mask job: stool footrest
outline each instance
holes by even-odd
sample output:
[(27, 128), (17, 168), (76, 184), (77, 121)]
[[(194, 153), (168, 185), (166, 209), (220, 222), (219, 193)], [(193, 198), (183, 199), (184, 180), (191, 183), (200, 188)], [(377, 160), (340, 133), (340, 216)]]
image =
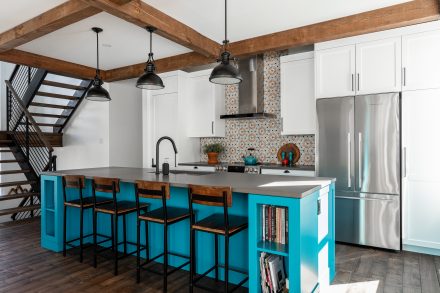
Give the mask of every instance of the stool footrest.
[[(79, 237), (66, 241), (66, 244), (68, 244), (75, 241), (79, 241), (81, 237)], [(84, 239), (88, 237), (93, 236), (93, 232), (92, 234), (85, 235), (84, 234), (82, 238)]]
[[(212, 291), (212, 288), (197, 284), (197, 282), (198, 282), (205, 277), (211, 272), (215, 269), (219, 267), (224, 269), (225, 267), (224, 265), (218, 264), (219, 265), (215, 265), (209, 269), (201, 275), (199, 275), (195, 278), (193, 278), (192, 283), (193, 287), (195, 287), (203, 289), (208, 291)], [(249, 278), (248, 276), (248, 272), (245, 271), (240, 269), (233, 268), (229, 268), (229, 271), (231, 271), (242, 274), (246, 275), (246, 277), (241, 281), (237, 284), (230, 290), (227, 292), (232, 292), (234, 291), (240, 287), (245, 283), (247, 282)]]

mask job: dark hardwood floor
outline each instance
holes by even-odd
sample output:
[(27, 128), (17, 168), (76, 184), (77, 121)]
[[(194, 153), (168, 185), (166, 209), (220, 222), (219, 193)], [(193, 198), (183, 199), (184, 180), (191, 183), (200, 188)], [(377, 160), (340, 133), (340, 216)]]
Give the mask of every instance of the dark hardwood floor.
[[(40, 221), (38, 219), (25, 222), (0, 224), (0, 292), (142, 292), (161, 292), (162, 280), (159, 275), (143, 272), (141, 284), (135, 284), (135, 257), (129, 257), (120, 262), (120, 274), (115, 277), (112, 273), (112, 262), (104, 260), (100, 261), (97, 270), (91, 266), (91, 251), (86, 252), (87, 256), (83, 264), (79, 263), (77, 255), (69, 255), (65, 258), (59, 253), (54, 253), (40, 248)], [(334, 282), (329, 291), (334, 292), (366, 292), (404, 292), (439, 293), (440, 257), (436, 257), (406, 252), (396, 253), (373, 249), (356, 247), (345, 245), (337, 245), (337, 274)], [(188, 272), (181, 271), (169, 277), (169, 292), (187, 292)], [(206, 285), (215, 285), (213, 281), (208, 280)], [(222, 292), (222, 284), (217, 284), (217, 288)], [(161, 266), (157, 264), (155, 269), (160, 270)], [(195, 292), (205, 292), (200, 289)], [(239, 290), (238, 292), (246, 292), (246, 290)]]

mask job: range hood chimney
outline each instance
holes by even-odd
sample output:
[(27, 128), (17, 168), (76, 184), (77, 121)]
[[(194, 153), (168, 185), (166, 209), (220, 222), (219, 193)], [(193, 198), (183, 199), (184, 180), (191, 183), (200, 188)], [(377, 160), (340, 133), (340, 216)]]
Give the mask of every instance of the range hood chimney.
[(264, 70), (263, 55), (259, 55), (248, 58), (239, 60), (238, 64), (240, 73), (243, 79), (243, 80), (239, 85), (239, 109), (238, 114), (221, 115), (220, 119), (252, 119), (275, 118), (275, 114), (267, 113), (264, 110)]

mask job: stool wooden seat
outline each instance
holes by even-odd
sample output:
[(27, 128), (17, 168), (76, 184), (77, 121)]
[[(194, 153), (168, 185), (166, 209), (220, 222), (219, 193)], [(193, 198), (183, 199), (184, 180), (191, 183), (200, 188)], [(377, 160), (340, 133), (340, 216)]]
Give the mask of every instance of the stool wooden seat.
[[(127, 244), (137, 246), (137, 243), (128, 242), (126, 232), (126, 214), (137, 212), (137, 208), (136, 201), (131, 202), (126, 200), (122, 201), (117, 201), (117, 195), (120, 191), (120, 180), (116, 178), (106, 178), (94, 177), (92, 186), (94, 198), (97, 199), (96, 192), (111, 193), (113, 198), (112, 202), (100, 205), (96, 205), (97, 200), (95, 200), (94, 215), (94, 234), (93, 232), (94, 240), (94, 267), (97, 267), (97, 257), (99, 253), (112, 248), (113, 253), (114, 271), (114, 275), (118, 275), (118, 261), (120, 258), (118, 250), (120, 244), (123, 244), (123, 257), (137, 253), (137, 249), (130, 253), (127, 253)], [(98, 213), (108, 214), (111, 215), (111, 236), (102, 235), (97, 233), (97, 219)], [(118, 242), (118, 220), (121, 215), (123, 218), (123, 243)], [(98, 244), (97, 239), (98, 235), (106, 240), (99, 242), (99, 244), (109, 241), (113, 244), (109, 247), (98, 250)], [(142, 204), (139, 209), (144, 210), (148, 209), (148, 204)]]
[[(198, 282), (212, 271), (215, 271), (215, 280), (218, 281), (219, 272), (219, 268), (224, 268), (225, 272), (224, 283), (224, 292), (231, 292), (236, 290), (248, 280), (248, 273), (240, 270), (233, 269), (229, 267), (229, 240), (231, 236), (236, 235), (238, 232), (246, 230), (248, 226), (247, 218), (233, 215), (229, 215), (228, 210), (232, 205), (232, 191), (230, 187), (218, 187), (189, 185), (189, 203), (190, 213), (194, 215), (194, 204), (199, 205), (205, 205), (223, 208), (223, 213), (215, 213), (200, 220), (195, 221), (195, 217), (191, 217), (191, 225), (190, 229), (191, 233), (190, 242), (191, 249), (190, 282), (190, 292), (193, 292), (195, 286), (210, 291), (214, 290), (198, 284)], [(196, 250), (195, 235), (196, 231), (201, 232), (211, 233), (215, 234), (215, 257), (215, 265), (203, 273), (196, 277)], [(245, 275), (244, 279), (241, 281), (229, 291), (229, 271), (237, 272)], [(219, 264), (218, 240), (220, 236), (224, 236), (225, 254), (224, 265)]]
[[(62, 177), (63, 190), (64, 206), (63, 225), (64, 229), (63, 234), (63, 256), (66, 256), (67, 246), (72, 247), (76, 247), (71, 243), (79, 240), (79, 248), (80, 262), (83, 262), (83, 250), (85, 247), (83, 243), (85, 238), (92, 236), (92, 234), (84, 235), (83, 231), (84, 223), (84, 210), (89, 209), (94, 207), (94, 200), (93, 196), (85, 197), (84, 198), (83, 191), (85, 187), (85, 177), (77, 175), (66, 175)], [(80, 234), (78, 238), (67, 240), (67, 207), (76, 208), (80, 209), (80, 215), (79, 219), (80, 223)], [(78, 190), (78, 198), (72, 199), (67, 199), (67, 189), (73, 189)], [(98, 197), (96, 202), (97, 206), (101, 204), (113, 202), (111, 198)]]
[[(190, 213), (188, 209), (173, 207), (168, 207), (166, 202), (170, 197), (170, 187), (169, 183), (141, 181), (136, 181), (135, 187), (136, 197), (136, 202), (138, 206), (137, 229), (138, 248), (137, 259), (137, 282), (140, 282), (140, 272), (141, 268), (147, 269), (146, 265), (163, 256), (163, 262), (164, 268), (162, 273), (163, 277), (163, 292), (167, 292), (167, 279), (170, 274), (188, 265), (190, 261), (188, 256), (168, 251), (168, 228), (169, 226), (190, 218)], [(164, 225), (164, 232), (163, 237), (164, 249), (162, 253), (152, 258), (150, 258), (148, 246), (149, 241), (148, 230), (148, 222), (152, 222)], [(140, 198), (158, 199), (162, 201), (162, 207), (151, 211), (142, 212)], [(141, 222), (145, 222), (145, 229), (146, 237), (145, 241), (146, 257), (146, 261), (141, 265), (140, 258), (141, 247), (140, 240), (140, 234)], [(170, 271), (168, 269), (168, 260), (169, 254), (187, 260)]]
[[(199, 221), (194, 223), (193, 228), (194, 229), (199, 231), (203, 231), (212, 233), (225, 235), (226, 231), (226, 226), (224, 216), (223, 214), (214, 214)], [(247, 229), (248, 225), (248, 220), (246, 217), (229, 215), (228, 223), (229, 225), (229, 235), (232, 235), (242, 230)]]

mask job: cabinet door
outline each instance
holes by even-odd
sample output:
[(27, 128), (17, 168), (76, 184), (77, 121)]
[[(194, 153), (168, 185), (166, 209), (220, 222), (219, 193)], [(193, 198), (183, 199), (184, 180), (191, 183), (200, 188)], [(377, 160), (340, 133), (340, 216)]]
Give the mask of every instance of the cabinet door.
[(440, 151), (440, 133), (434, 128), (440, 124), (440, 117), (437, 112), (440, 107), (440, 89), (403, 92), (402, 102), (402, 126), (403, 130), (402, 145), (403, 207), (403, 244), (440, 249), (440, 235), (439, 231), (440, 221), (440, 214), (438, 210), (440, 203), (439, 189), (440, 183)]
[[(159, 138), (163, 136), (168, 136), (174, 139), (177, 145), (177, 149), (179, 150), (179, 143), (178, 138), (179, 130), (177, 117), (178, 117), (178, 93), (171, 93), (169, 94), (155, 95), (152, 97), (153, 101), (153, 113), (154, 117), (152, 120), (154, 124), (153, 127), (153, 139), (154, 145)], [(166, 140), (161, 143), (160, 148), (159, 162), (154, 162), (160, 164), (160, 167), (166, 158), (170, 159), (168, 161), (171, 167), (175, 165), (175, 160), (174, 151), (172, 145), (169, 141)], [(152, 155), (155, 157), (155, 147)]]
[(403, 36), (402, 40), (403, 86), (402, 84), (403, 90), (410, 90), (434, 88), (440, 88), (440, 31), (435, 31)]
[(281, 62), (281, 101), (282, 135), (292, 135), (315, 134), (316, 130), (316, 108), (314, 92), (314, 58), (298, 60), (288, 62)]
[(355, 91), (354, 81), (355, 67), (355, 46), (353, 45), (340, 47), (317, 51), (315, 53), (315, 82), (316, 98), (323, 98), (347, 96), (354, 95)]
[(356, 45), (356, 84), (357, 88), (356, 90), (358, 95), (367, 94), (391, 92), (396, 92), (401, 91), (401, 37), (363, 43)]
[(208, 137), (214, 135), (214, 123), (215, 119), (214, 114), (214, 101), (215, 97), (214, 88), (215, 85), (209, 82), (208, 76), (203, 75), (190, 78), (190, 94), (188, 97), (189, 104), (187, 108), (190, 113), (188, 124), (188, 135), (191, 137)]

